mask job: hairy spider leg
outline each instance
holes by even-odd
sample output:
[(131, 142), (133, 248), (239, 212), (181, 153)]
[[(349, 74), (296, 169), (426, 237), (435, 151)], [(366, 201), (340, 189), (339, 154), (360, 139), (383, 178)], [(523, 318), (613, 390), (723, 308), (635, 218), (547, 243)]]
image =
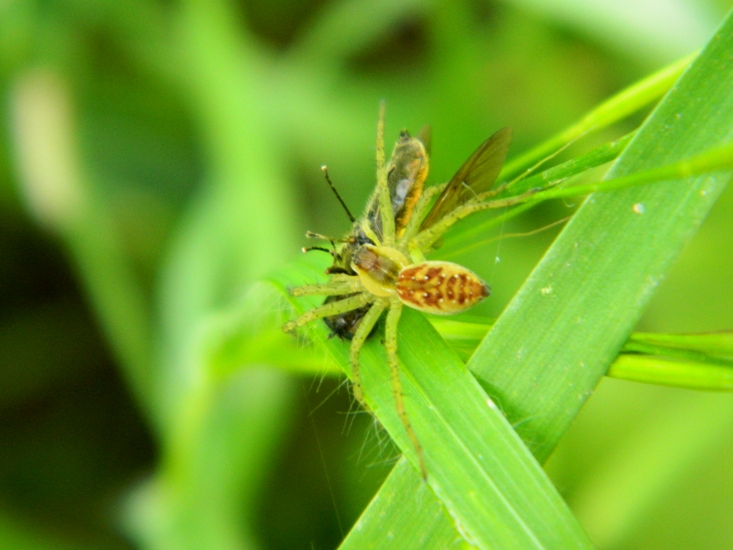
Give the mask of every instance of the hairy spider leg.
[(354, 396), (357, 400), (366, 410), (370, 410), (364, 400), (360, 369), (359, 353), (361, 348), (385, 309), (389, 304), (389, 300), (383, 298), (376, 300), (372, 306), (364, 316), (352, 339), (350, 349), (350, 360), (352, 368), (352, 384)]
[(486, 202), (485, 197), (495, 195), (497, 190), (487, 192), (482, 194), (458, 207), (431, 226), (419, 232), (412, 240), (410, 244), (410, 250), (415, 249), (423, 252), (428, 251), (433, 244), (449, 229), (457, 222), (477, 212), (492, 209), (496, 209), (508, 207), (528, 201), (538, 190), (532, 189), (516, 196), (504, 199), (500, 199)]
[(427, 471), (424, 459), (423, 450), (415, 433), (406, 411), (402, 386), (400, 376), (399, 360), (397, 354), (397, 328), (402, 311), (403, 304), (393, 297), (387, 316), (385, 332), (385, 347), (387, 354), (390, 370), (391, 380), (396, 409), (399, 417), (415, 450), (417, 455), (422, 477), (425, 481), (427, 478)]
[(312, 296), (335, 296), (344, 295), (360, 291), (364, 291), (364, 287), (358, 277), (348, 276), (347, 280), (337, 280), (323, 284), (314, 284), (295, 287), (290, 290), (290, 294), (295, 297)]
[[(427, 476), (421, 447), (406, 412), (397, 356), (397, 326), (403, 305), (396, 296), (378, 301), (369, 311), (363, 320), (351, 344), (351, 358), (355, 397), (363, 404), (363, 395), (359, 370), (359, 351), (371, 330), (385, 308), (389, 307), (385, 329), (385, 342), (391, 374), (391, 379), (398, 415), (418, 456), (422, 475), (425, 480)], [(379, 193), (379, 203), (382, 226), (382, 246), (395, 247), (395, 223), (388, 185), (384, 151), (384, 102), (380, 106), (380, 112), (377, 131), (377, 182)], [(401, 244), (407, 241), (402, 238)]]
[(377, 179), (379, 207), (382, 225), (382, 245), (389, 247), (394, 246), (395, 236), (395, 225), (394, 214), (392, 208), (387, 175), (385, 159), (384, 136), (384, 123), (385, 105), (383, 101), (380, 105), (380, 110), (377, 131), (376, 160), (377, 164)]
[(348, 312), (359, 308), (374, 301), (374, 296), (367, 292), (363, 292), (354, 296), (337, 301), (331, 302), (310, 310), (293, 320), (283, 325), (282, 330), (285, 332), (291, 332), (315, 320)]
[(435, 196), (440, 194), (445, 188), (447, 183), (435, 185), (425, 189), (415, 206), (413, 214), (408, 223), (401, 238), (401, 242), (408, 242), (408, 250), (404, 251), (409, 254), (411, 260), (415, 263), (426, 261), (423, 251), (418, 248), (411, 246), (413, 237), (418, 233), (422, 221), (430, 210), (432, 200)]
[[(385, 306), (389, 307), (385, 329), (385, 347), (387, 354), (391, 377), (391, 382), (398, 415), (418, 457), (421, 472), (423, 479), (427, 479), (427, 471), (425, 465), (422, 448), (412, 426), (406, 411), (397, 353), (397, 327), (402, 310), (402, 304), (396, 296), (387, 299)], [(395, 222), (391, 204), (384, 155), (384, 102), (380, 107), (380, 112), (377, 135), (377, 182), (379, 190), (379, 200), (383, 234), (382, 245), (388, 247), (395, 247)], [(363, 340), (356, 345), (352, 340), (352, 367), (356, 373), (358, 369), (358, 352)], [(433, 193), (422, 193), (430, 195), (426, 198), (420, 198), (415, 208), (425, 209)], [(364, 340), (371, 330), (371, 326), (365, 327), (366, 317), (356, 333), (364, 331)], [(400, 242), (404, 246), (410, 221), (403, 232)], [(356, 384), (357, 378), (354, 374), (355, 387), (353, 392), (357, 395)], [(413, 210), (412, 219), (418, 217)]]

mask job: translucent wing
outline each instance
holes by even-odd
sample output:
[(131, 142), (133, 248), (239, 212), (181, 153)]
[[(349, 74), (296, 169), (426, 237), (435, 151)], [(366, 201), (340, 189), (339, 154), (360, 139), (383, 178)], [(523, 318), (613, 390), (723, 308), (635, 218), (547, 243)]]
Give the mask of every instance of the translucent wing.
[(421, 141), (428, 156), (432, 155), (431, 154), (432, 131), (430, 125), (424, 125), (420, 130), (415, 137)]
[(511, 128), (503, 128), (495, 133), (478, 148), (461, 167), (450, 181), (421, 225), (421, 230), (429, 227), (441, 219), (447, 214), (476, 195), (489, 190), (498, 176), (504, 163), (511, 139)]

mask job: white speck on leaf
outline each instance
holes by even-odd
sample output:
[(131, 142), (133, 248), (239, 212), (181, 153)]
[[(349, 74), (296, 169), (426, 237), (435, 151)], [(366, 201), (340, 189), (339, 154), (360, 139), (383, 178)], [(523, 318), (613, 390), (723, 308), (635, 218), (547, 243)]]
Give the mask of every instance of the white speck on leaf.
[(645, 210), (645, 206), (641, 203), (635, 203), (632, 208), (635, 213), (638, 214), (644, 214)]

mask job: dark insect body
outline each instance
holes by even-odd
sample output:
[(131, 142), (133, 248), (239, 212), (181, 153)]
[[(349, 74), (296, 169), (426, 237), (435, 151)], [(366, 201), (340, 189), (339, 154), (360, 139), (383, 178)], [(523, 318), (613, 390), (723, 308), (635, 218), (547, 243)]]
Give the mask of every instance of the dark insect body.
[[(323, 318), (325, 323), (331, 331), (331, 336), (336, 336), (342, 339), (351, 340), (356, 332), (364, 316), (370, 308), (369, 304), (360, 308), (337, 315)], [(325, 300), (324, 305), (341, 300), (346, 297), (334, 296), (330, 296)], [(354, 294), (346, 296), (351, 298)]]

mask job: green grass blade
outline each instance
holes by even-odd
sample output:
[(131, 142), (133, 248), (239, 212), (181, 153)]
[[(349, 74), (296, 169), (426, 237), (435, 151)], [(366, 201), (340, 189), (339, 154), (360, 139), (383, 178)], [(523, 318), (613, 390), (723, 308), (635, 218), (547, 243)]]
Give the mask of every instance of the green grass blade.
[(625, 346), (622, 353), (611, 366), (607, 376), (623, 379), (671, 386), (713, 391), (733, 391), (733, 333), (727, 332), (702, 334), (652, 334), (642, 333), (632, 334)]
[[(548, 456), (629, 335), (657, 285), (704, 218), (731, 175), (724, 173), (666, 182), (591, 196), (571, 221), (477, 351), (469, 366), (502, 404), (525, 441), (531, 441), (535, 454), (541, 461)], [(731, 18), (646, 122), (608, 175), (610, 179), (674, 163), (729, 142), (733, 136), (733, 69), (727, 61), (733, 48), (732, 22)], [(633, 206), (643, 205), (642, 213)]]
[[(633, 333), (607, 372), (608, 377), (680, 388), (714, 391), (733, 391), (733, 332), (719, 332), (700, 334), (669, 334)], [(491, 327), (491, 323), (454, 321), (435, 317), (430, 322), (461, 358), (469, 359)]]
[[(455, 525), (459, 525), (464, 536), (480, 547), (557, 548), (588, 548), (590, 544), (585, 534), (540, 467), (455, 353), (438, 335), (426, 319), (415, 311), (405, 310), (398, 331), (402, 380), (407, 411), (425, 454), (429, 484), (422, 483), (416, 473), (410, 474), (419, 481), (412, 501), (418, 510), (431, 505), (435, 495), (447, 505)], [(416, 468), (417, 458), (396, 412), (385, 352), (379, 338), (371, 338), (362, 350), (362, 376), (366, 401), (379, 420)], [(308, 334), (321, 341), (333, 359), (350, 373), (347, 343), (328, 338), (328, 331), (323, 323), (313, 323)], [(302, 269), (279, 273), (271, 281), (282, 290), (309, 280), (303, 264)], [(314, 305), (317, 300), (291, 300), (299, 311)], [(414, 527), (395, 529), (414, 534)], [(407, 514), (407, 525), (412, 525), (414, 514)]]
[[(491, 394), (498, 396), (510, 420), (518, 423), (516, 430), (540, 460), (546, 459), (627, 338), (657, 284), (696, 229), (729, 178), (727, 173), (674, 182), (668, 182), (590, 197), (526, 283), (469, 363)], [(711, 43), (652, 115), (611, 172), (614, 177), (675, 162), (729, 141), (733, 135), (733, 68), (729, 62), (733, 44), (733, 18), (729, 17)], [(432, 526), (406, 522), (390, 524), (391, 508), (376, 501), (367, 511), (359, 526), (374, 520), (383, 529), (423, 530), (444, 528), (437, 520)], [(417, 481), (402, 502), (410, 502), (420, 488)], [(644, 204), (644, 215), (634, 213), (634, 204)]]
[(630, 338), (630, 342), (637, 344), (643, 344), (661, 346), (666, 348), (677, 349), (693, 350), (710, 355), (724, 357), (733, 357), (733, 332), (729, 331), (721, 332), (694, 334), (660, 334), (636, 333)]
[(612, 364), (607, 374), (611, 377), (634, 381), (694, 389), (716, 391), (733, 391), (733, 361), (717, 363), (706, 361), (682, 360), (653, 356), (630, 354), (622, 354)]
[[(344, 541), (340, 548), (353, 548), (362, 550), (392, 548), (473, 548), (458, 533), (445, 509), (436, 498), (423, 498), (419, 506), (404, 506), (406, 495), (413, 494), (414, 489), (422, 483), (418, 474), (406, 459), (401, 459), (394, 468), (382, 486), (378, 494)], [(388, 509), (397, 515), (389, 517), (388, 522), (372, 520), (371, 510), (378, 511)], [(436, 528), (411, 530), (400, 526), (423, 526), (430, 525)], [(389, 527), (385, 531), (385, 523)]]
[(542, 201), (555, 198), (562, 198), (579, 196), (600, 191), (608, 191), (627, 188), (635, 186), (646, 185), (651, 182), (670, 180), (680, 177), (684, 177), (729, 169), (733, 163), (733, 144), (727, 143), (722, 146), (708, 150), (696, 156), (656, 168), (638, 172), (600, 182), (549, 189), (537, 193), (527, 202)]

